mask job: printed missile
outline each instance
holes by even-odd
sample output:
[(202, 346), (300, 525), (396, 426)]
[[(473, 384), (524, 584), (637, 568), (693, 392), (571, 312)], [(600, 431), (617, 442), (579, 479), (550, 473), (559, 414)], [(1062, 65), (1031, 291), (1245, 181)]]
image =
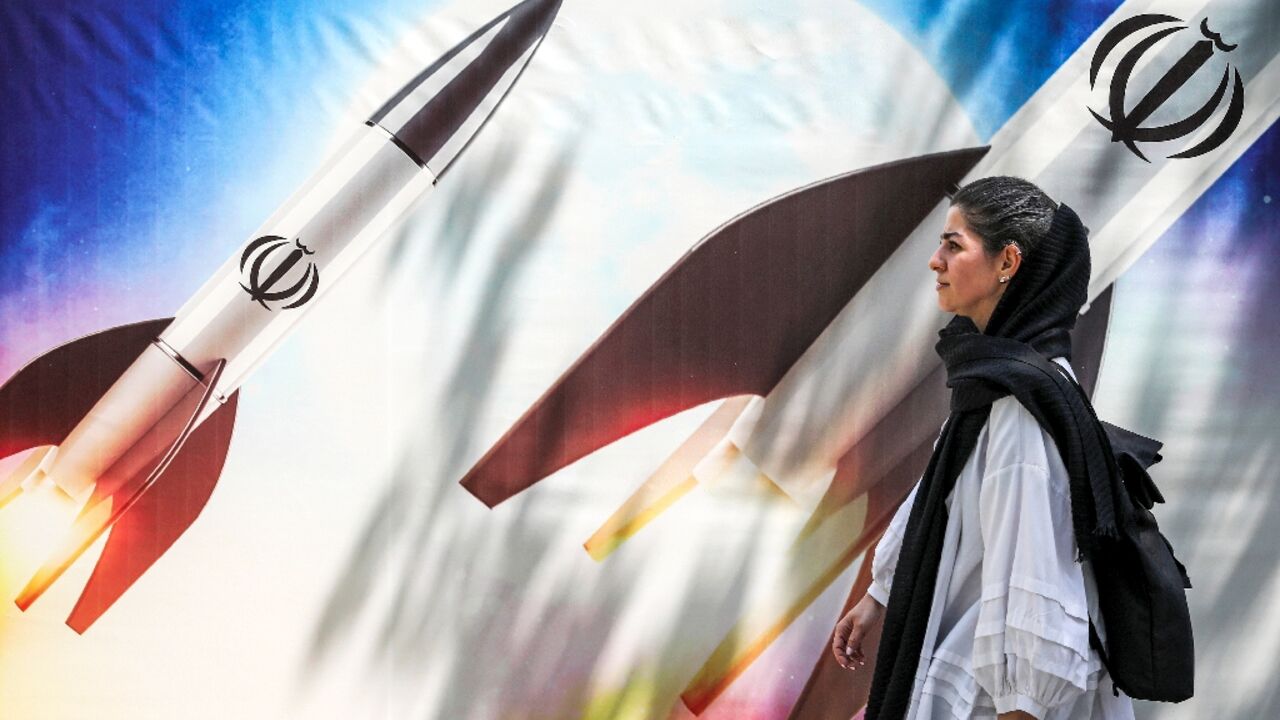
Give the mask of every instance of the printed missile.
[[(693, 487), (721, 483), (778, 489), (809, 518), (789, 552), (788, 585), (744, 614), (681, 695), (687, 708), (698, 714), (873, 542), (922, 470), (947, 407), (943, 367), (931, 347), (946, 318), (938, 311), (927, 260), (936, 243), (946, 205), (941, 202), (914, 227), (893, 238), (873, 267), (860, 267), (861, 282), (816, 332), (796, 316), (786, 290), (797, 284), (819, 284), (832, 294), (845, 289), (826, 280), (834, 256), (815, 252), (804, 265), (790, 263), (796, 245), (812, 237), (811, 215), (773, 216), (774, 227), (755, 228), (774, 248), (757, 249), (742, 215), (696, 245), (606, 330), (468, 471), (460, 483), (490, 507), (524, 491), (561, 468), (653, 422), (712, 400), (724, 401), (651, 477), (585, 545), (600, 560)], [(1136, 81), (1146, 80), (1169, 118), (1199, 118), (1214, 97), (1225, 106), (1220, 122), (1209, 123), (1202, 134), (1170, 140), (1150, 162), (1133, 155), (1093, 108), (1107, 108), (1107, 75), (1125, 75), (1103, 63), (1115, 30), (1143, 5), (1128, 2), (996, 133), (985, 156), (960, 174), (959, 182), (1002, 173), (1028, 178), (1070, 205), (1092, 227), (1090, 305), (1077, 325), (1073, 361), (1087, 388), (1097, 379), (1113, 283), (1280, 115), (1280, 68), (1274, 36), (1252, 28), (1231, 41), (1230, 77), (1238, 71), (1244, 89), (1225, 97), (1223, 64), (1171, 91), (1186, 56), (1200, 63), (1193, 23), (1168, 36), (1180, 41), (1147, 46)], [(838, 668), (823, 648), (811, 679), (793, 717), (851, 716), (858, 706), (832, 707), (830, 697), (848, 698), (848, 674)], [(773, 367), (787, 365), (764, 383), (741, 368)], [(732, 251), (708, 261), (716, 234), (726, 237)], [(899, 205), (920, 189), (904, 183), (889, 195)], [(1242, 18), (1265, 12), (1261, 0), (1231, 10)], [(1114, 49), (1122, 57), (1144, 40), (1134, 37)], [(809, 342), (798, 355), (779, 340)], [(695, 320), (723, 309), (716, 323)], [(741, 256), (753, 250), (763, 255), (762, 263)], [(861, 598), (865, 577), (848, 603)]]
[(416, 76), (378, 110), (300, 189), (293, 194), (173, 317), (110, 329), (63, 345), (32, 361), (0, 388), (0, 457), (35, 449), (15, 472), (0, 481), (0, 505), (38, 488), (77, 506), (79, 513), (66, 540), (19, 594), (17, 604), (25, 610), (97, 537), (112, 529), (101, 557), (67, 624), (82, 633), (184, 532), (204, 506), (220, 472), (227, 449), (240, 385), (352, 264), (442, 178), (501, 103), (540, 46), (558, 10), (561, 0), (525, 0), (493, 19)]

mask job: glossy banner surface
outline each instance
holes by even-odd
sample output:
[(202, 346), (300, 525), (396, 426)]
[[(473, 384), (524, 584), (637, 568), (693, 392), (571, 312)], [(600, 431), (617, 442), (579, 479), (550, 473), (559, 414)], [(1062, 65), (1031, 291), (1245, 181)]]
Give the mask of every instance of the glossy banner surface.
[[(239, 396), (192, 444), (214, 464), (178, 528), (127, 537), (148, 560), (76, 631), (66, 625), (112, 529), (23, 612), (12, 604), (75, 517), (35, 492), (0, 508), (0, 717), (21, 719), (338, 718), (769, 720), (854, 717), (865, 703), (870, 669), (842, 670), (828, 650), (834, 622), (866, 589), (873, 545), (925, 464), (947, 407), (935, 332), (944, 325), (928, 266), (953, 185), (995, 173), (1025, 176), (1077, 211), (1091, 232), (1091, 303), (1075, 347), (1100, 417), (1165, 443), (1152, 477), (1167, 500), (1155, 513), (1189, 572), (1197, 659), (1196, 697), (1178, 705), (1134, 703), (1139, 719), (1278, 717), (1280, 458), (1280, 5), (1272, 0), (996, 0), (562, 1), (540, 45), (510, 43), (500, 88), (446, 145), (448, 170), (435, 183), (387, 130), (365, 122), (401, 88), (473, 34), (496, 45), (511, 0), (117, 3), (16, 1), (0, 9), (0, 383), (55, 347), (106, 329), (175, 316), (194, 295), (240, 344), (221, 381)], [(385, 185), (366, 189), (354, 169), (329, 186), (307, 184), (354, 136)], [(293, 239), (295, 227), (351, 244), (332, 276)], [(56, 417), (27, 438), (22, 419), (0, 407), (3, 447), (56, 444)], [(266, 336), (238, 320), (247, 295), (297, 289), (261, 307)], [(65, 386), (105, 390), (106, 355)], [(173, 348), (213, 348), (194, 319)], [(468, 73), (456, 69), (415, 91), (425, 97)], [(45, 397), (83, 415), (92, 399)], [(303, 323), (282, 315), (290, 301), (308, 302)], [(0, 482), (28, 455), (0, 459)], [(457, 58), (484, 57), (481, 42)]]

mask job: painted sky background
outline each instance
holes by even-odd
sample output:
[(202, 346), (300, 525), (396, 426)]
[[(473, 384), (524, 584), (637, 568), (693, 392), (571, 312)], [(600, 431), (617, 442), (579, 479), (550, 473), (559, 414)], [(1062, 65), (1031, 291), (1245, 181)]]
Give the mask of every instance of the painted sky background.
[[(400, 29), (431, 13), (434, 3), (374, 2), (356, 7), (344, 2), (190, 2), (145, 6), (113, 2), (55, 3), (16, 2), (0, 10), (9, 37), (2, 50), (4, 111), (1, 222), (6, 230), (0, 250), (0, 309), (7, 328), (22, 325), (30, 344), (4, 344), (0, 373), (12, 373), (35, 351), (93, 329), (172, 312), (204, 275), (321, 162), (317, 138), (329, 138), (345, 120), (354, 87), (394, 48)], [(915, 45), (954, 91), (982, 139), (987, 139), (1113, 9), (1116, 2), (1027, 2), (1010, 9), (1004, 3), (874, 2), (864, 3)], [(738, 15), (745, 20), (796, 22), (794, 14), (757, 8)], [(1020, 69), (1014, 74), (999, 71), (1007, 61)], [(371, 109), (379, 100), (361, 97)]]
[[(361, 266), (249, 382), (223, 482), (194, 530), (88, 635), (79, 639), (58, 624), (75, 592), (53, 595), (27, 615), (0, 614), (0, 715), (31, 718), (112, 717), (517, 717), (668, 717), (670, 699), (735, 617), (783, 573), (777, 551), (795, 529), (784, 515), (700, 496), (667, 515), (606, 564), (590, 561), (580, 542), (707, 413), (703, 408), (637, 434), (543, 483), (537, 491), (489, 512), (455, 486), (462, 471), (665, 268), (708, 230), (755, 203), (806, 182), (900, 156), (985, 142), (1110, 15), (1118, 2), (682, 2), (635, 7), (567, 1), (553, 33), (508, 103), (434, 197)], [(0, 5), (0, 375), (8, 376), (45, 348), (105, 327), (170, 314), (397, 84), (505, 7), (503, 2), (44, 3), (27, 0)], [(1267, 607), (1280, 582), (1270, 551), (1280, 539), (1274, 431), (1280, 411), (1276, 308), (1280, 295), (1280, 135), (1271, 127), (1118, 283), (1099, 414), (1167, 442), (1159, 483), (1171, 500), (1160, 519), (1192, 570), (1203, 689), (1194, 707), (1141, 709), (1145, 717), (1265, 717), (1280, 711), (1280, 691), (1266, 672), (1280, 660), (1280, 616)], [(853, 577), (851, 568), (706, 716), (781, 719), (798, 693)]]

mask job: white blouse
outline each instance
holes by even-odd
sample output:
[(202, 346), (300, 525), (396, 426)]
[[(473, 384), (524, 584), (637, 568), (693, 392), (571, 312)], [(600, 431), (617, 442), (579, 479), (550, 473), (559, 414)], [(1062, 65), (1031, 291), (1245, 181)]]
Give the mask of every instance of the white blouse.
[[(988, 718), (1020, 709), (1042, 720), (1130, 720), (1134, 717), (1131, 699), (1113, 695), (1111, 681), (1089, 642), (1089, 616), (1105, 640), (1097, 606), (1094, 576), (1090, 564), (1077, 562), (1067, 472), (1053, 439), (1014, 396), (993, 402), (989, 417), (946, 502), (949, 515), (935, 591), (907, 720)], [(916, 492), (914, 488), (894, 517), (875, 553), (869, 594), (886, 606), (904, 531)], [(1071, 373), (1070, 365), (1062, 358), (1054, 359)]]

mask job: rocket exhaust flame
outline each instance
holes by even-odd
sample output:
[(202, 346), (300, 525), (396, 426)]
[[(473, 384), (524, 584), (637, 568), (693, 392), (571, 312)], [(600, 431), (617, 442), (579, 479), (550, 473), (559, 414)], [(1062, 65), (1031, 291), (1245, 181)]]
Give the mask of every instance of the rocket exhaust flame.
[[(182, 421), (183, 425), (162, 455), (156, 456), (157, 444), (175, 435), (165, 421), (155, 427), (107, 472), (81, 510), (74, 525), (59, 548), (40, 569), (15, 600), (19, 608), (25, 610), (55, 581), (109, 528), (137, 503), (168, 468), (195, 428), (196, 422), (208, 404), (225, 363), (221, 362), (209, 373), (206, 383), (198, 387), (200, 391), (191, 393), (196, 402), (181, 403), (164, 420)], [(139, 465), (144, 466), (142, 471), (136, 470)]]
[(17, 501), (0, 510), (0, 592), (11, 593), (19, 587), (57, 546), (74, 521), (78, 506), (51, 483), (43, 483), (22, 493)]

